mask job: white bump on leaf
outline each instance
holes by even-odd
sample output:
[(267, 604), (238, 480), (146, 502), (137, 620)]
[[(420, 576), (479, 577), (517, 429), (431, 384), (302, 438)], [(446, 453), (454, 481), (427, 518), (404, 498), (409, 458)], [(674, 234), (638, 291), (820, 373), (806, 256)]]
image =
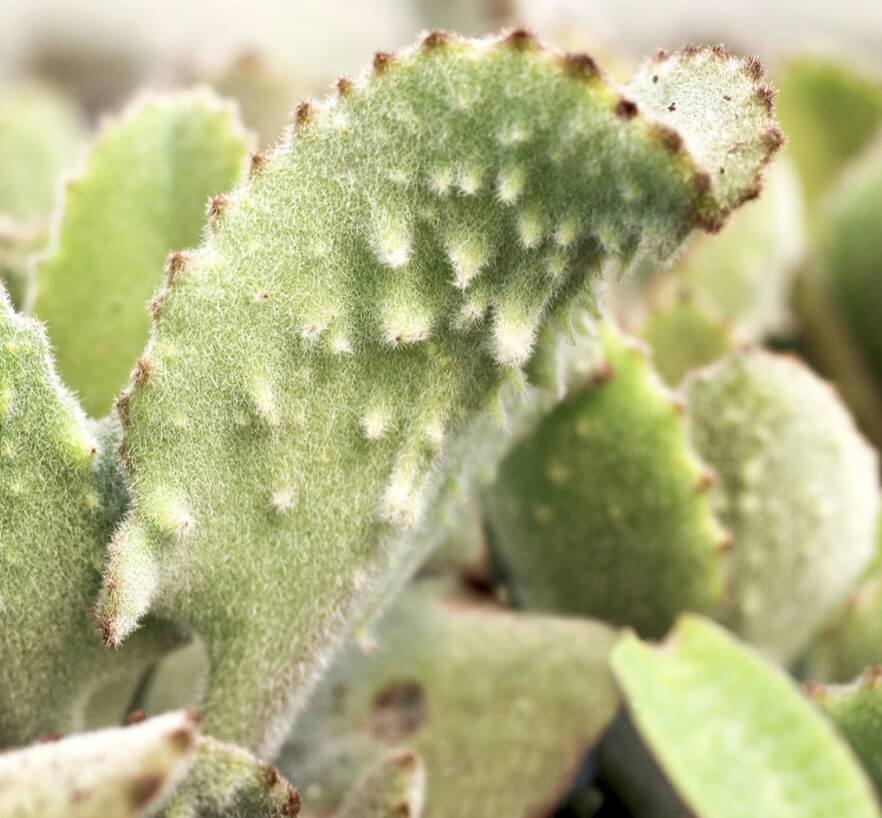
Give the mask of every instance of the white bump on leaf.
[(418, 474), (410, 469), (396, 468), (391, 477), (384, 492), (382, 504), (384, 517), (391, 522), (404, 528), (411, 528), (416, 525), (422, 514), (425, 501), (422, 483)]
[(495, 356), (501, 365), (516, 367), (523, 366), (529, 358), (535, 341), (536, 329), (536, 323), (516, 314), (502, 311), (496, 314), (494, 333)]
[(377, 223), (375, 229), (375, 247), (378, 258), (384, 264), (394, 269), (402, 267), (409, 261), (412, 248), (412, 235), (405, 222), (386, 213)]
[(558, 225), (555, 231), (554, 238), (556, 244), (563, 248), (569, 247), (575, 240), (578, 232), (578, 223), (574, 217), (566, 217)]
[(518, 218), (518, 233), (522, 246), (526, 249), (531, 249), (537, 246), (541, 243), (544, 231), (544, 221), (540, 213), (534, 210), (529, 210), (521, 213)]
[(454, 280), (457, 287), (464, 291), (479, 273), (489, 260), (485, 245), (474, 237), (466, 235), (450, 237), (447, 244), (447, 253), (454, 272)]
[(295, 498), (293, 490), (289, 488), (282, 488), (272, 493), (271, 504), (273, 509), (279, 513), (284, 513), (288, 511), (293, 507)]
[(483, 176), (483, 172), (481, 168), (476, 166), (467, 166), (461, 170), (458, 180), (458, 187), (465, 195), (474, 195), (480, 190)]
[(523, 168), (517, 165), (512, 165), (502, 170), (499, 175), (497, 186), (497, 194), (499, 199), (506, 204), (513, 204), (519, 197), (523, 191), (525, 180), (525, 174)]
[(416, 343), (426, 340), (431, 334), (433, 317), (422, 305), (417, 304), (396, 302), (386, 306), (383, 310), (383, 330), (385, 342), (392, 346), (396, 346)]
[(366, 438), (370, 440), (378, 440), (385, 434), (391, 423), (391, 416), (389, 411), (384, 407), (378, 406), (369, 409), (361, 419), (361, 424)]
[(445, 195), (449, 193), (454, 180), (454, 174), (452, 168), (446, 166), (442, 166), (434, 169), (431, 174), (430, 179), (430, 186), (433, 191), (440, 195)]

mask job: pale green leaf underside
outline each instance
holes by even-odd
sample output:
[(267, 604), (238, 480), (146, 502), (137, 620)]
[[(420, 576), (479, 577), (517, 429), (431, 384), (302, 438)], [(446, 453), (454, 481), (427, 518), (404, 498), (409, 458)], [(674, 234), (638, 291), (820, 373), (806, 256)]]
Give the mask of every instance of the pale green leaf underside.
[(134, 726), (82, 734), (60, 740), (0, 754), (0, 814), (5, 818), (137, 818), (155, 814), (155, 809), (187, 768), (196, 738), (198, 719), (188, 712), (174, 712)]
[(691, 616), (684, 617), (665, 645), (654, 647), (642, 643), (634, 636), (625, 637), (613, 651), (613, 668), (636, 728), (680, 795), (699, 818), (754, 818), (761, 815), (782, 818), (825, 818), (831, 815), (847, 815), (851, 818), (875, 818), (880, 815), (870, 785), (853, 755), (826, 722), (781, 671), (764, 664), (757, 656), (741, 646), (720, 627)]
[(693, 442), (700, 456), (715, 470), (719, 479), (712, 492), (715, 514), (733, 537), (727, 599), (719, 616), (736, 632), (770, 656), (783, 661), (792, 659), (843, 601), (873, 557), (880, 494), (877, 455), (857, 431), (853, 421), (832, 389), (797, 360), (757, 350), (732, 357), (697, 373), (685, 384)]
[(246, 167), (249, 142), (234, 113), (209, 92), (204, 90), (138, 100), (119, 118), (106, 125), (88, 155), (81, 173), (67, 183), (53, 241), (37, 268), (33, 312), (46, 322), (62, 380), (78, 394), (87, 413), (97, 417), (107, 413), (143, 348), (151, 325), (146, 303), (161, 283), (163, 261), (170, 251), (188, 247), (200, 241), (209, 196), (225, 191), (239, 181)]
[[(148, 608), (193, 626), (208, 646), (211, 668), (205, 711), (210, 732), (267, 751), (278, 744), (288, 713), (300, 704), (321, 662), (386, 592), (430, 532), (418, 529), (438, 499), (439, 488), (469, 462), (458, 446), (506, 390), (519, 383), (541, 329), (585, 295), (600, 264), (667, 256), (696, 224), (716, 228), (730, 208), (754, 192), (761, 168), (779, 141), (753, 65), (715, 51), (688, 52), (648, 66), (683, 92), (687, 153), (680, 136), (650, 118), (663, 115), (651, 80), (638, 80), (631, 90), (644, 116), (585, 59), (549, 53), (522, 35), (471, 43), (435, 34), (400, 56), (378, 55), (372, 76), (340, 84), (335, 98), (297, 110), (297, 126), (271, 154), (256, 163), (253, 178), (219, 204), (214, 231), (197, 251), (172, 259), (167, 287), (156, 300), (154, 333), (129, 394), (121, 401), (126, 458), (134, 484), (134, 513), (114, 540), (101, 607), (107, 640), (118, 644)], [(730, 160), (725, 183), (700, 166)]]
[(422, 583), (403, 592), (378, 624), (365, 650), (353, 644), (326, 676), (301, 717), (295, 723), (279, 764), (304, 794), (304, 815), (317, 816), (337, 807), (360, 773), (393, 749), (414, 749), (426, 766), (425, 818), (484, 818), (489, 815), (538, 815), (559, 801), (571, 785), (584, 755), (611, 721), (618, 704), (608, 667), (608, 656), (616, 635), (597, 622), (513, 613), (484, 600), (444, 591), (442, 584)]

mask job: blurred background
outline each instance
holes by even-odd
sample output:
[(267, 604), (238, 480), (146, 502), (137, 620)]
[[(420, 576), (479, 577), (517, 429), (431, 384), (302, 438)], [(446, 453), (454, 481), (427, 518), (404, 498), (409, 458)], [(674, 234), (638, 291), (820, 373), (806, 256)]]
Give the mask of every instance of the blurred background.
[(242, 53), (257, 53), (307, 89), (318, 91), (339, 74), (355, 72), (376, 49), (390, 50), (411, 42), (422, 27), (443, 27), (477, 35), (510, 24), (525, 24), (550, 41), (635, 57), (659, 47), (672, 48), (685, 42), (724, 42), (735, 50), (748, 50), (772, 61), (805, 51), (843, 54), (868, 66), (882, 62), (882, 3), (872, 0), (742, 0), (738, 2), (698, 2), (682, 0), (422, 0), (155, 0), (148, 4), (134, 0), (4, 0), (0, 5), (0, 68), (7, 76), (37, 71), (64, 83), (91, 82), (88, 104), (117, 100), (136, 84), (166, 84), (215, 73)]

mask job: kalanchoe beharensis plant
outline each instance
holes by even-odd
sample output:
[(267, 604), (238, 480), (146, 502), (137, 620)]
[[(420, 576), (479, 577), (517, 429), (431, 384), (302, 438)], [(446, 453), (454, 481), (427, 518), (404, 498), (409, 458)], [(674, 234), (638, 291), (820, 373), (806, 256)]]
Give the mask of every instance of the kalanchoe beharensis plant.
[[(107, 124), (62, 188), (51, 233), (0, 305), (0, 747), (0, 817), (135, 816), (423, 816), (552, 815), (560, 804), (585, 817), (618, 801), (637, 816), (876, 816), (875, 687), (814, 688), (820, 711), (774, 662), (816, 667), (873, 662), (873, 640), (856, 638), (849, 593), (879, 584), (874, 559), (879, 491), (876, 457), (833, 392), (797, 359), (739, 347), (793, 327), (787, 295), (803, 245), (801, 197), (792, 167), (778, 164), (760, 201), (733, 212), (761, 194), (765, 167), (782, 143), (762, 66), (717, 47), (658, 54), (620, 87), (586, 55), (554, 52), (519, 30), (477, 42), (434, 31), (400, 54), (380, 53), (361, 77), (340, 80), (327, 100), (301, 103), (275, 147), (255, 155), (233, 109), (207, 90), (141, 98)], [(872, 251), (861, 244), (877, 188), (846, 183), (820, 259), (845, 318), (871, 356), (880, 338), (868, 316)], [(0, 208), (44, 215), (48, 207), (21, 184)], [(264, 133), (279, 104), (243, 108)], [(673, 267), (667, 264), (694, 229), (707, 234)]]

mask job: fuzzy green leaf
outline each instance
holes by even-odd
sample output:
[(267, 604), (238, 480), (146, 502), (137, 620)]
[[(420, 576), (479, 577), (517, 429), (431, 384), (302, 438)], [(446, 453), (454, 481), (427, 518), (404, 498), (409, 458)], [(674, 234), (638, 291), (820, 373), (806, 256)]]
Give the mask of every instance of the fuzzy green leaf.
[(496, 536), (497, 556), (509, 578), (515, 599), (531, 608), (592, 616), (631, 626), (648, 635), (663, 635), (682, 610), (710, 610), (721, 602), (723, 587), (723, 549), (728, 537), (713, 517), (708, 492), (711, 474), (691, 449), (682, 403), (662, 385), (641, 348), (608, 325), (603, 330), (603, 349), (606, 361), (593, 382), (557, 407), (525, 442), (515, 449), (502, 464), (499, 478), (487, 497), (488, 515)]
[(16, 315), (4, 294), (0, 293), (0, 657), (0, 744), (13, 744), (80, 727), (88, 696), (104, 680), (154, 658), (176, 641), (173, 628), (151, 626), (120, 654), (105, 650), (90, 613), (100, 582), (100, 571), (107, 554), (106, 545), (128, 506), (127, 488), (115, 450), (120, 435), (116, 422), (90, 423), (55, 376), (43, 331), (37, 323)]
[(667, 642), (658, 648), (646, 645), (633, 636), (625, 637), (613, 651), (612, 665), (637, 730), (683, 800), (698, 818), (752, 818), (769, 815), (778, 818), (827, 818), (831, 815), (846, 815), (850, 818), (876, 818), (880, 815), (870, 785), (849, 749), (781, 671), (767, 665), (718, 626), (691, 616), (685, 615)]
[(720, 521), (733, 536), (727, 604), (720, 615), (733, 629), (768, 655), (783, 660), (792, 659), (843, 601), (873, 557), (880, 494), (877, 456), (855, 429), (854, 423), (831, 388), (794, 359), (758, 351), (732, 357), (695, 375), (686, 385), (693, 440), (700, 456), (716, 471), (719, 479), (711, 494)]
[(440, 585), (428, 583), (406, 590), (378, 624), (367, 648), (352, 646), (327, 675), (294, 728), (279, 764), (303, 790), (305, 815), (323, 815), (338, 805), (362, 770), (373, 765), (390, 749), (413, 748), (426, 764), (425, 818), (544, 814), (569, 789), (584, 757), (613, 717), (618, 704), (606, 662), (616, 634), (602, 625), (582, 620), (516, 614), (468, 596), (439, 592)]
[(0, 754), (0, 814), (5, 818), (135, 818), (154, 814), (155, 809), (186, 769), (193, 752), (199, 720), (188, 712), (175, 712), (133, 726), (77, 735), (60, 740)]
[(162, 818), (253, 818), (296, 818), (300, 808), (300, 797), (296, 789), (280, 776), (275, 769), (237, 746), (204, 736), (198, 739), (195, 756), (188, 775), (176, 790), (169, 804), (162, 813)]
[[(590, 293), (589, 283), (601, 266), (669, 255), (696, 224), (716, 229), (730, 209), (755, 190), (762, 167), (781, 139), (757, 89), (757, 67), (717, 51), (692, 51), (652, 64), (624, 92), (602, 77), (590, 59), (550, 53), (521, 31), (500, 39), (473, 42), (435, 33), (400, 55), (377, 54), (371, 75), (338, 84), (338, 95), (317, 106), (301, 105), (288, 138), (255, 166), (253, 178), (218, 205), (212, 232), (197, 251), (172, 257), (166, 288), (155, 301), (155, 330), (130, 391), (119, 404), (135, 498), (133, 514), (114, 539), (100, 607), (108, 644), (119, 644), (149, 608), (192, 625), (207, 644), (211, 667), (205, 710), (210, 732), (267, 753), (279, 744), (290, 713), (301, 704), (318, 671), (347, 634), (395, 592), (433, 543), (432, 511), (458, 486), (464, 469), (493, 469), (509, 436), (491, 423), (494, 408), (514, 427), (522, 407), (559, 395), (553, 333), (541, 333)], [(683, 136), (655, 120), (670, 119), (646, 73), (657, 73), (683, 93)], [(703, 168), (720, 162), (730, 168), (723, 182)], [(523, 384), (527, 364), (534, 385)]]
[(210, 196), (226, 190), (242, 178), (249, 143), (233, 112), (207, 91), (143, 98), (104, 128), (89, 154), (81, 174), (67, 183), (61, 216), (51, 246), (37, 267), (34, 313), (47, 323), (62, 380), (78, 393), (87, 412), (100, 417), (109, 411), (113, 396), (120, 390), (143, 348), (151, 322), (145, 305), (162, 281), (162, 262), (170, 251), (198, 243), (205, 220), (205, 207)]

